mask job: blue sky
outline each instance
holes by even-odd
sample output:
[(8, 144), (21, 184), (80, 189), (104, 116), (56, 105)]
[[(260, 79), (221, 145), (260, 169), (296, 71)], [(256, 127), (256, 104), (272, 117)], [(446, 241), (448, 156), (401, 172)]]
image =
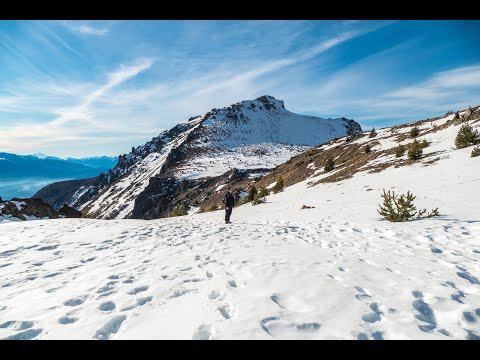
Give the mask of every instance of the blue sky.
[(160, 132), (201, 113), (266, 94), (284, 100), (286, 109), (298, 113), (326, 117), (346, 117), (356, 119), (365, 130), (442, 115), (448, 111), (480, 104), (480, 21), (189, 21), (0, 21), (0, 151), (24, 154), (41, 152), (61, 157), (72, 156), (119, 155), (149, 140)]

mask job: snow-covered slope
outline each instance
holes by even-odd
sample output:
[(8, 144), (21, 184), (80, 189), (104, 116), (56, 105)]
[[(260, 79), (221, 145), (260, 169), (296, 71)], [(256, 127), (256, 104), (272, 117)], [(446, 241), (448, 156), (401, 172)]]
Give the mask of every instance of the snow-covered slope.
[[(234, 209), (231, 226), (223, 224), (223, 210), (153, 221), (72, 219), (0, 224), (0, 338), (15, 339), (480, 339), (480, 157), (470, 158), (471, 147), (458, 150), (452, 145), (460, 125), (452, 125), (424, 135), (433, 142), (424, 152), (439, 151), (440, 160), (430, 163), (419, 161), (397, 167), (391, 166), (379, 172), (359, 171), (350, 178), (338, 182), (318, 183), (320, 172), (267, 198), (267, 203), (255, 206), (247, 204)], [(410, 190), (416, 197), (417, 208), (439, 208), (440, 216), (403, 223), (389, 223), (380, 219), (377, 210), (383, 188), (402, 193)], [(382, 146), (391, 140), (380, 130), (378, 135)], [(435, 126), (448, 121), (442, 117)], [(406, 128), (398, 128), (399, 132), (409, 133)], [(480, 122), (471, 121), (473, 126), (480, 127)], [(302, 205), (314, 206), (309, 209), (301, 209)]]
[[(283, 102), (270, 96), (263, 96), (254, 100), (241, 102), (221, 109), (214, 109), (207, 113), (190, 119), (189, 121), (161, 134), (145, 145), (133, 149), (130, 154), (120, 156), (117, 166), (111, 172), (100, 175), (95, 186), (88, 188), (80, 188), (68, 203), (88, 212), (89, 216), (104, 219), (127, 218), (131, 217), (135, 207), (147, 210), (143, 204), (134, 205), (138, 198), (146, 189), (152, 178), (157, 176), (172, 177), (178, 181), (207, 177), (218, 176), (233, 168), (242, 169), (272, 168), (303, 152), (311, 147), (332, 139), (355, 133), (361, 132), (360, 126), (354, 121), (346, 118), (332, 119), (322, 119), (310, 116), (297, 115), (285, 109)], [(148, 189), (148, 196), (143, 196), (148, 202), (153, 197), (164, 196), (166, 189)], [(140, 217), (145, 214), (139, 214), (135, 212)]]
[[(190, 128), (168, 142), (160, 151), (156, 151), (149, 153), (146, 157), (135, 163), (128, 169), (128, 173), (120, 178), (110, 186), (107, 186), (100, 196), (80, 206), (80, 208), (88, 208), (89, 213), (93, 214), (97, 217), (110, 219), (115, 218), (125, 218), (132, 212), (136, 198), (148, 185), (150, 178), (160, 173), (160, 172), (172, 150), (178, 148), (187, 138), (189, 134), (201, 122), (198, 120), (190, 123)], [(74, 204), (81, 195), (76, 193), (72, 198)], [(85, 193), (85, 189), (79, 189), (79, 192)]]

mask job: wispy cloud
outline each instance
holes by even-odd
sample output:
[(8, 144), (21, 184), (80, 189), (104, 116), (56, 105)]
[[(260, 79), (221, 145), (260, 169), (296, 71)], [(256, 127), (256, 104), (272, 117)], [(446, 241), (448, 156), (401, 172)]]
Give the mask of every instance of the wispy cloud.
[(63, 21), (62, 24), (71, 31), (80, 34), (84, 35), (103, 36), (107, 35), (109, 33), (109, 29), (106, 27), (95, 27), (90, 25), (79, 23), (75, 21)]
[(220, 90), (226, 88), (230, 88), (238, 86), (244, 86), (246, 82), (254, 80), (259, 77), (266, 74), (277, 71), (288, 66), (290, 66), (303, 61), (306, 61), (332, 48), (341, 43), (351, 39), (361, 34), (361, 32), (347, 32), (336, 37), (324, 41), (310, 48), (284, 58), (272, 60), (252, 69), (226, 79), (204, 87), (195, 94), (200, 95), (206, 93)]
[(41, 23), (37, 23), (39, 27), (41, 27), (44, 31), (45, 32), (58, 43), (71, 52), (83, 59), (85, 59), (83, 55), (76, 50), (67, 42), (60, 36), (55, 32), (49, 29), (48, 27)]
[[(10, 150), (18, 148), (19, 144), (25, 147), (25, 142), (32, 146), (42, 146), (50, 142), (87, 141), (93, 143), (104, 142), (112, 142), (129, 137), (136, 137), (132, 133), (121, 136), (115, 136), (115, 133), (123, 131), (121, 125), (117, 131), (111, 126), (107, 129), (111, 132), (98, 137), (99, 132), (104, 128), (95, 118), (94, 112), (91, 108), (97, 100), (106, 95), (113, 89), (128, 80), (149, 69), (153, 65), (154, 59), (138, 59), (133, 65), (123, 65), (107, 75), (107, 80), (104, 84), (89, 92), (84, 93), (80, 102), (72, 106), (50, 110), (58, 116), (54, 119), (40, 124), (33, 122), (24, 122), (3, 128), (0, 140), (0, 148)], [(23, 99), (10, 96), (0, 98), (0, 106), (13, 107)]]
[(88, 111), (91, 104), (115, 87), (144, 71), (150, 68), (154, 62), (153, 59), (143, 59), (138, 61), (135, 65), (126, 66), (122, 65), (119, 69), (109, 74), (108, 75), (108, 79), (106, 83), (91, 93), (85, 96), (82, 102), (77, 106), (58, 110), (59, 117), (49, 124), (54, 126), (63, 125), (70, 121), (79, 120), (91, 120), (91, 116)]
[(402, 123), (415, 120), (419, 120), (426, 117), (438, 116), (450, 110), (457, 110), (480, 104), (480, 64), (456, 68), (446, 71), (435, 73), (423, 81), (399, 88), (374, 98), (368, 99), (359, 99), (351, 103), (351, 107), (358, 109), (357, 114), (361, 114), (360, 119), (367, 127), (379, 122), (386, 124), (384, 119), (389, 119), (390, 124), (398, 122)]
[(433, 100), (437, 101), (441, 99), (451, 97), (460, 90), (462, 94), (466, 90), (480, 87), (480, 66), (478, 65), (473, 66), (463, 67), (447, 71), (437, 73), (427, 80), (421, 83), (406, 87), (392, 92), (386, 95), (387, 98), (393, 98), (422, 100)]

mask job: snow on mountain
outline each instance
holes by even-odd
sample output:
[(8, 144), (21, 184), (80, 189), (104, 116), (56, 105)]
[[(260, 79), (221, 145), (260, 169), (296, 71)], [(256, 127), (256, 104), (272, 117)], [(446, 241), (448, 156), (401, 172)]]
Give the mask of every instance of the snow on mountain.
[[(136, 198), (148, 185), (151, 178), (159, 173), (166, 161), (172, 150), (177, 148), (186, 140), (188, 136), (200, 123), (201, 118), (189, 123), (189, 128), (174, 138), (170, 140), (168, 136), (161, 136), (168, 142), (158, 151), (150, 152), (146, 157), (135, 163), (128, 169), (128, 173), (123, 176), (111, 186), (107, 186), (100, 196), (91, 201), (84, 203), (80, 208), (87, 208), (89, 213), (93, 214), (97, 217), (110, 219), (115, 218), (125, 218), (132, 212)], [(110, 178), (106, 181), (110, 184)], [(150, 151), (153, 147), (149, 146)]]
[[(455, 149), (454, 139), (461, 125), (448, 116), (423, 122), (420, 137), (431, 141), (423, 159), (379, 169), (365, 168), (337, 181), (321, 182), (323, 168), (305, 161), (302, 165), (312, 171), (310, 175), (279, 193), (269, 195), (265, 204), (254, 206), (247, 204), (234, 208), (231, 226), (223, 223), (223, 210), (153, 221), (123, 220), (68, 219), (0, 224), (0, 339), (441, 339), (480, 339), (480, 212), (480, 157), (470, 157), (472, 147)], [(390, 223), (381, 219), (377, 211), (383, 189), (393, 189), (398, 193), (413, 192), (417, 208), (439, 208), (440, 216), (401, 223)], [(391, 161), (386, 149), (395, 146), (398, 136), (408, 136), (411, 125), (378, 130), (377, 140), (363, 136), (353, 140), (356, 144), (379, 141), (372, 161), (385, 165)], [(345, 138), (320, 147), (342, 150)], [(480, 130), (479, 110), (476, 117), (467, 122)], [(343, 171), (339, 162), (331, 175)]]
[(63, 160), (57, 157), (50, 156), (46, 154), (42, 153), (36, 153), (31, 155), (33, 156), (40, 159), (48, 159)]
[(285, 109), (283, 101), (274, 98), (270, 96), (263, 96), (251, 101), (244, 101), (222, 109), (214, 109), (208, 113), (203, 122), (189, 148), (192, 152), (199, 154), (183, 163), (174, 174), (179, 179), (187, 178), (192, 179), (208, 176), (219, 176), (234, 167), (238, 169), (267, 168), (272, 168), (305, 151), (311, 147), (325, 142), (337, 137), (342, 137), (351, 132), (361, 132), (360, 126), (351, 120), (343, 118), (333, 119), (322, 119), (315, 117), (295, 114)]
[[(214, 109), (207, 113), (190, 119), (186, 122), (162, 133), (147, 144), (133, 149), (130, 154), (122, 155), (116, 167), (108, 173), (100, 176), (95, 186), (70, 203), (87, 212), (89, 216), (106, 219), (125, 218), (132, 216), (136, 200), (146, 189), (152, 178), (160, 176), (175, 178), (179, 182), (186, 179), (195, 179), (220, 175), (233, 168), (242, 169), (272, 168), (314, 146), (337, 137), (360, 132), (361, 128), (355, 121), (344, 118), (334, 119), (322, 119), (310, 116), (297, 115), (285, 109), (283, 102), (270, 96), (263, 96), (254, 100), (241, 102), (221, 109)], [(150, 196), (158, 196), (165, 189), (156, 189)]]

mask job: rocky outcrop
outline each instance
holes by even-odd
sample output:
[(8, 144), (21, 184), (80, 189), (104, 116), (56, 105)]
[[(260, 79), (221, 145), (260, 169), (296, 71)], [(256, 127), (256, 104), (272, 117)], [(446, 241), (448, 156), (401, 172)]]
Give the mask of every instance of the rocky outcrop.
[(79, 211), (71, 207), (66, 204), (64, 204), (64, 205), (58, 212), (59, 216), (62, 216), (68, 218), (80, 218), (82, 217), (82, 213)]
[(59, 212), (55, 211), (50, 205), (39, 198), (14, 198), (9, 201), (0, 201), (0, 220), (5, 219), (27, 220), (50, 219), (57, 219), (61, 217), (74, 218), (78, 218), (82, 216), (81, 212), (78, 211), (65, 204)]

